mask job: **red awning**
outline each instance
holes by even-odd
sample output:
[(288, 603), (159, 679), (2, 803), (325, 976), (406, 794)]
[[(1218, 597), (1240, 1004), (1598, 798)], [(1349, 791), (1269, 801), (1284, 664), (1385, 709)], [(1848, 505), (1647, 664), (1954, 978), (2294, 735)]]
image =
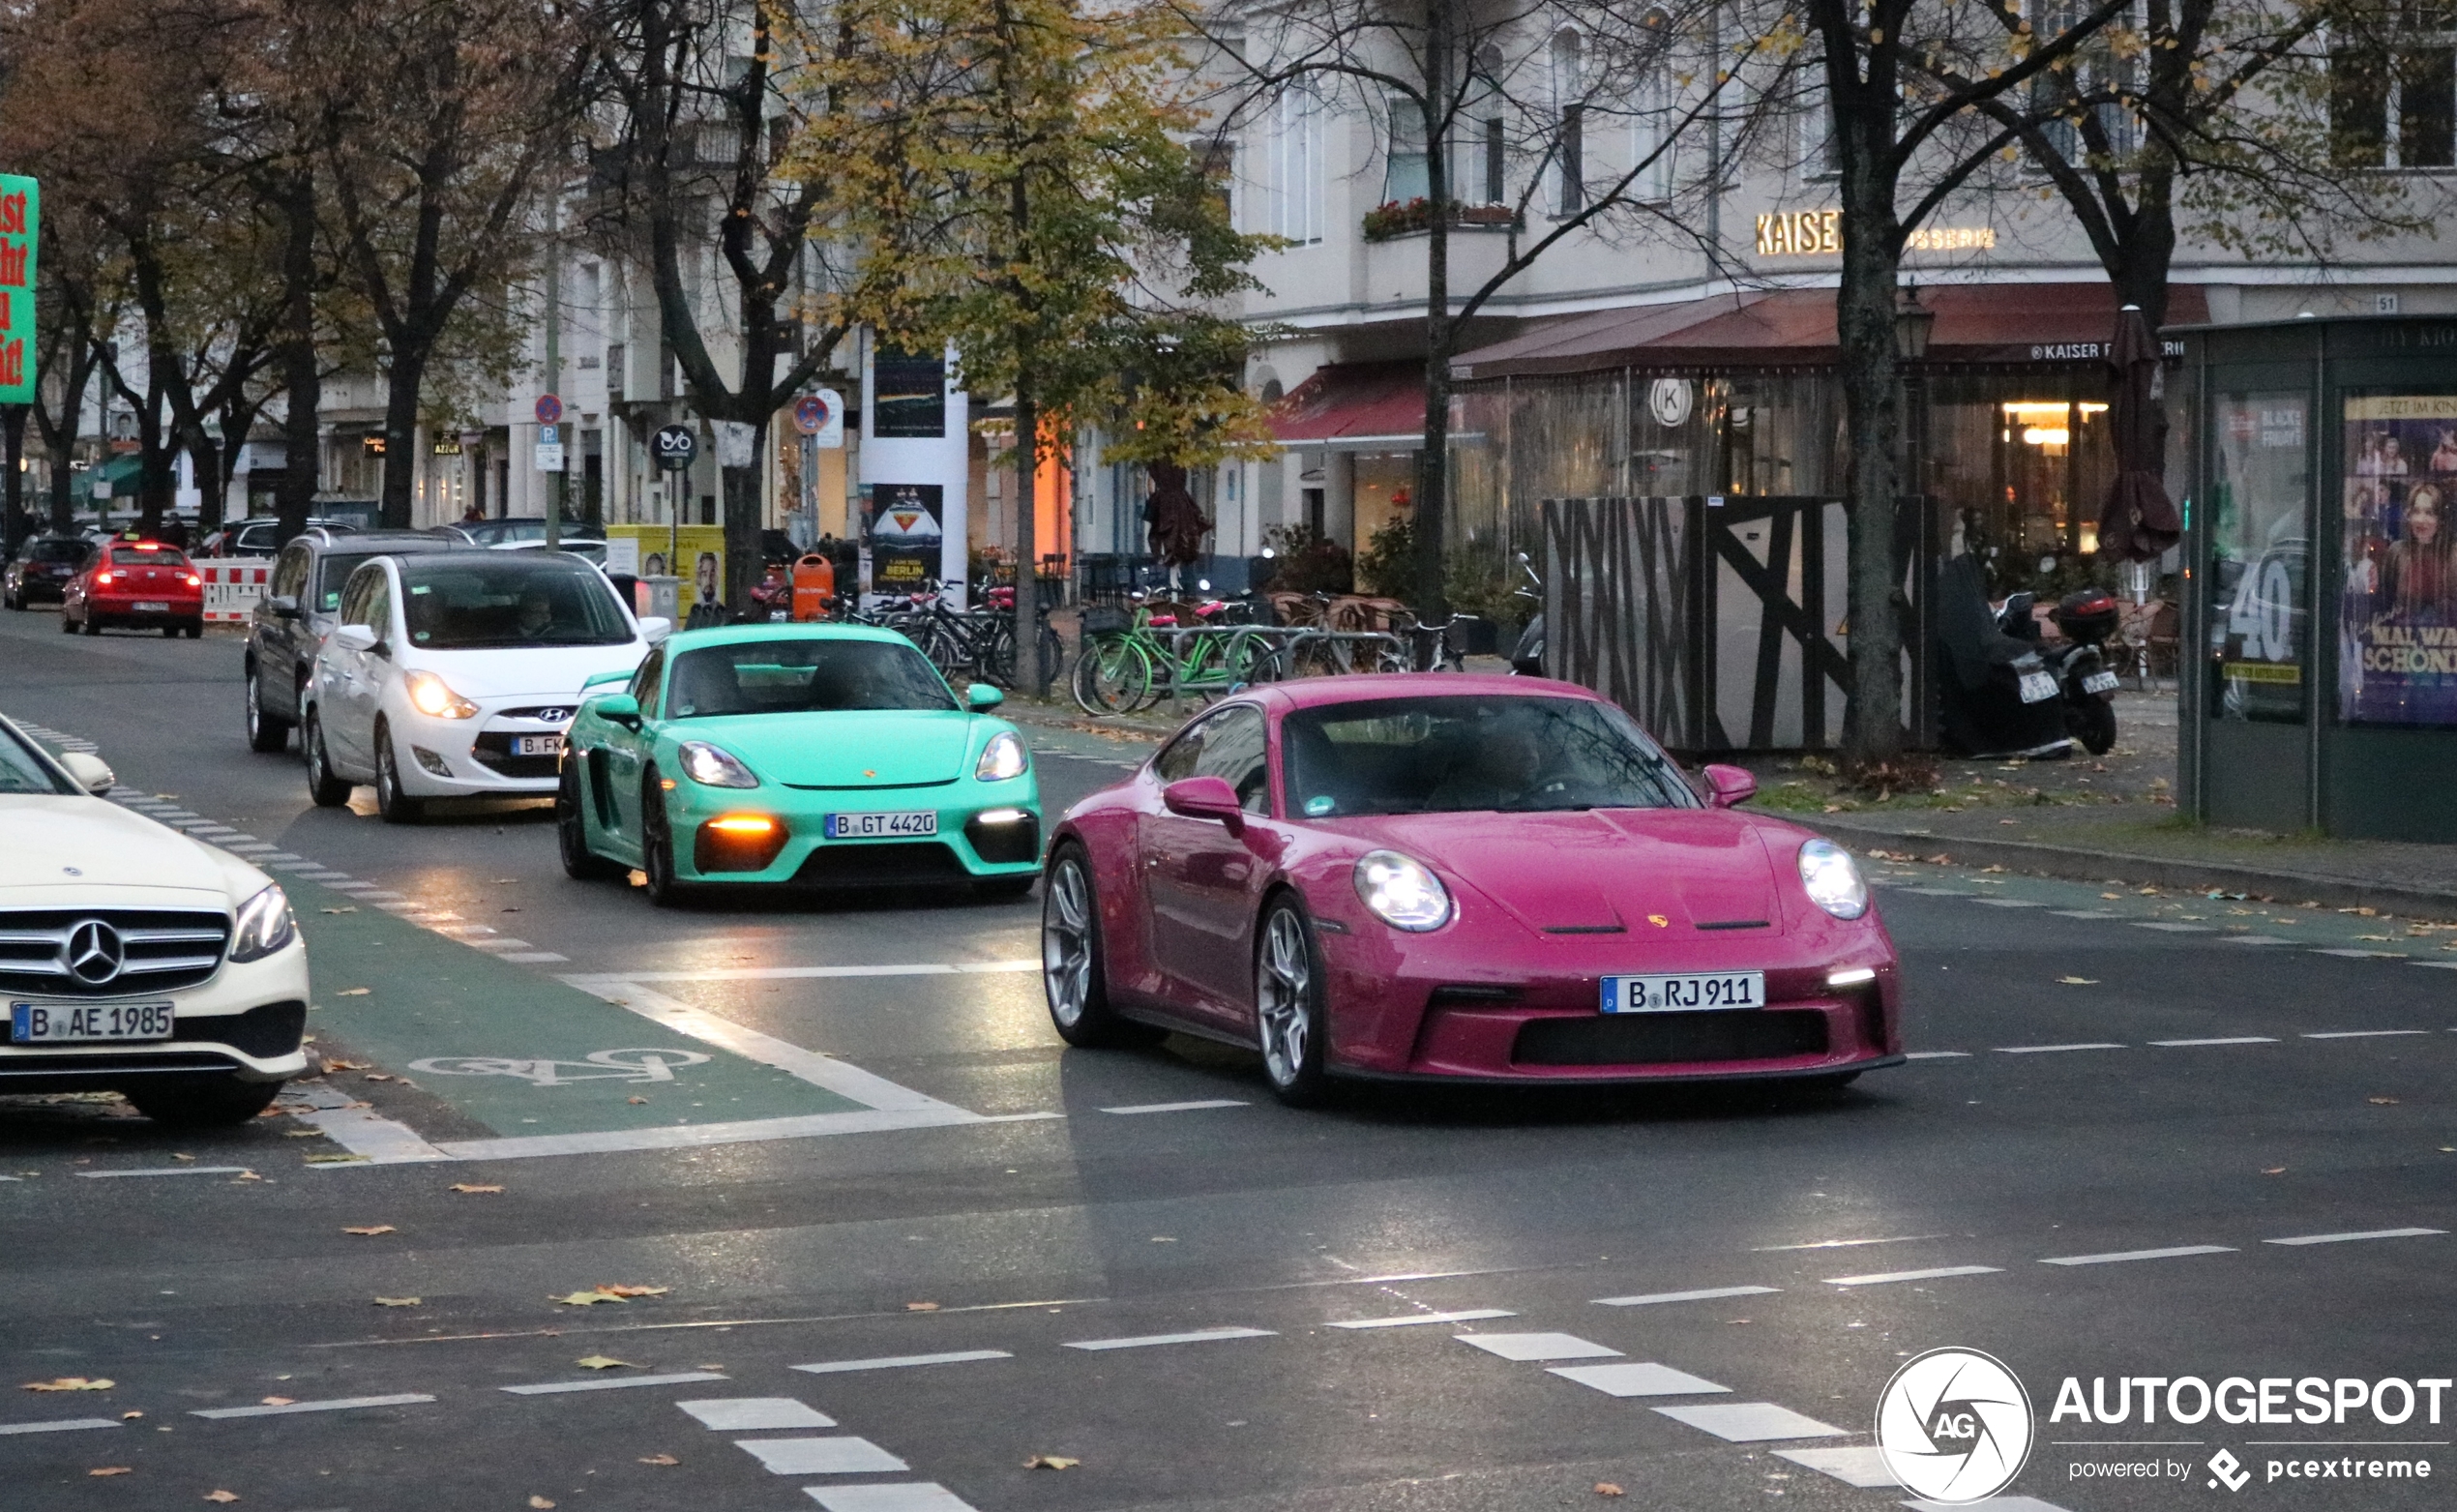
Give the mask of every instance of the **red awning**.
[[(1673, 304), (1628, 307), (1567, 317), (1504, 341), (1455, 357), (1452, 375), (1462, 379), (1636, 369), (1661, 371), (1831, 367), (1839, 362), (1833, 289), (1752, 291)], [(1937, 315), (1924, 361), (1930, 364), (1989, 364), (2100, 361), (2112, 337), (2117, 307), (2111, 284), (2091, 282), (1928, 285), (1918, 290), (1920, 302)], [(2186, 325), (2206, 319), (2205, 296), (2198, 286), (2178, 285), (2171, 290), (2170, 322)]]
[(1424, 428), (1424, 369), (1421, 361), (1335, 365), (1320, 368), (1291, 390), (1273, 408), (1270, 419), (1275, 437), (1285, 445), (1325, 447), (1336, 450), (1373, 450), (1377, 444), (1397, 449), (1421, 447)]

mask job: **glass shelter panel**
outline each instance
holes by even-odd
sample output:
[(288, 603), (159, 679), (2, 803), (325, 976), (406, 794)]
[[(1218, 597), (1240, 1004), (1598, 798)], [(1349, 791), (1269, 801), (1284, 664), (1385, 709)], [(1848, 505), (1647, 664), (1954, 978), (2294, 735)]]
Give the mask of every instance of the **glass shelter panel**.
[(2347, 725), (2457, 726), (2457, 555), (2452, 554), (2450, 511), (2457, 506), (2457, 396), (2379, 394), (2343, 400), (2340, 507), (2345, 579), (2339, 601), (2339, 715)]
[(2214, 680), (2221, 693), (2210, 713), (2226, 720), (2299, 723), (2303, 717), (2303, 683), (2309, 646), (2307, 581), (2310, 567), (2308, 399), (2303, 391), (2221, 392), (2211, 397), (2210, 642)]

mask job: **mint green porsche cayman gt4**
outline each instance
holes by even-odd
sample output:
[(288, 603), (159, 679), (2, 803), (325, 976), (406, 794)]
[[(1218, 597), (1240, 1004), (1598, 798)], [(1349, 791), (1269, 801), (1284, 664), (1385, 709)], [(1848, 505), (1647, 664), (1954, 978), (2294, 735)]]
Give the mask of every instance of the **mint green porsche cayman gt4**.
[(576, 878), (612, 877), (637, 868), (654, 902), (667, 904), (697, 884), (742, 884), (834, 888), (963, 884), (993, 892), (1023, 893), (1037, 874), (1042, 827), (1037, 785), (1025, 745), (1014, 726), (986, 712), (1001, 701), (997, 690), (976, 683), (962, 699), (908, 639), (893, 632), (854, 626), (765, 624), (673, 634), (632, 672), (594, 680), (568, 730), (556, 801), (558, 841), (565, 871)]

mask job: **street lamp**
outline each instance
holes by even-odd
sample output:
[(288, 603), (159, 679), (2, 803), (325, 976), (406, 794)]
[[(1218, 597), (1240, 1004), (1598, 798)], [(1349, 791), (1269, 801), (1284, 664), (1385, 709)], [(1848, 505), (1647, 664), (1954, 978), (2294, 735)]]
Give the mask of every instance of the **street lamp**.
[(1902, 360), (1917, 362), (1924, 359), (1937, 317), (1935, 311), (1920, 304), (1915, 285), (1907, 283), (1899, 291), (1895, 321), (1898, 354)]

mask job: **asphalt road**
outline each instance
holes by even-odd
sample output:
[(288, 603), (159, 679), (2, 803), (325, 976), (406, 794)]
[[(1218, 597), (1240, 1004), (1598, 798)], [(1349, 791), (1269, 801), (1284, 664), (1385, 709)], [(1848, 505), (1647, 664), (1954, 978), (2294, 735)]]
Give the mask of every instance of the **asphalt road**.
[[(236, 639), (66, 638), (42, 611), (0, 615), (0, 712), (102, 751), (135, 804), (279, 869), (311, 933), (319, 1051), (347, 1065), (228, 1135), (169, 1136), (110, 1102), (0, 1099), (0, 1507), (311, 1509), (1518, 1509), (1624, 1502), (1652, 1508), (1893, 1507), (1907, 1493), (1866, 1484), (1878, 1394), (1906, 1358), (1947, 1345), (1994, 1353), (2028, 1386), (2038, 1440), (1999, 1512), (2158, 1508), (2208, 1501), (2343, 1508), (2447, 1505), (2457, 1389), (2401, 1422), (2284, 1423), (2051, 1420), (2063, 1382), (2136, 1377), (2415, 1382), (2457, 1376), (2457, 989), (2444, 935), (2361, 918), (1915, 866), (1880, 867), (1882, 907), (1906, 957), (1911, 1063), (1836, 1095), (1369, 1093), (1318, 1113), (1271, 1104), (1251, 1056), (1178, 1041), (1146, 1052), (1068, 1052), (1049, 1028), (1032, 970), (1038, 904), (905, 897), (655, 910), (636, 888), (565, 880), (542, 807), (449, 813), (414, 829), (310, 806), (295, 756), (251, 756), (241, 739)], [(1135, 748), (1036, 731), (1052, 809), (1119, 776)], [(2429, 1463), (2432, 1480), (2347, 1479), (2374, 1457)], [(2252, 1478), (2229, 1491), (2205, 1464), (2223, 1448)], [(107, 1390), (18, 1390), (71, 1377)]]

